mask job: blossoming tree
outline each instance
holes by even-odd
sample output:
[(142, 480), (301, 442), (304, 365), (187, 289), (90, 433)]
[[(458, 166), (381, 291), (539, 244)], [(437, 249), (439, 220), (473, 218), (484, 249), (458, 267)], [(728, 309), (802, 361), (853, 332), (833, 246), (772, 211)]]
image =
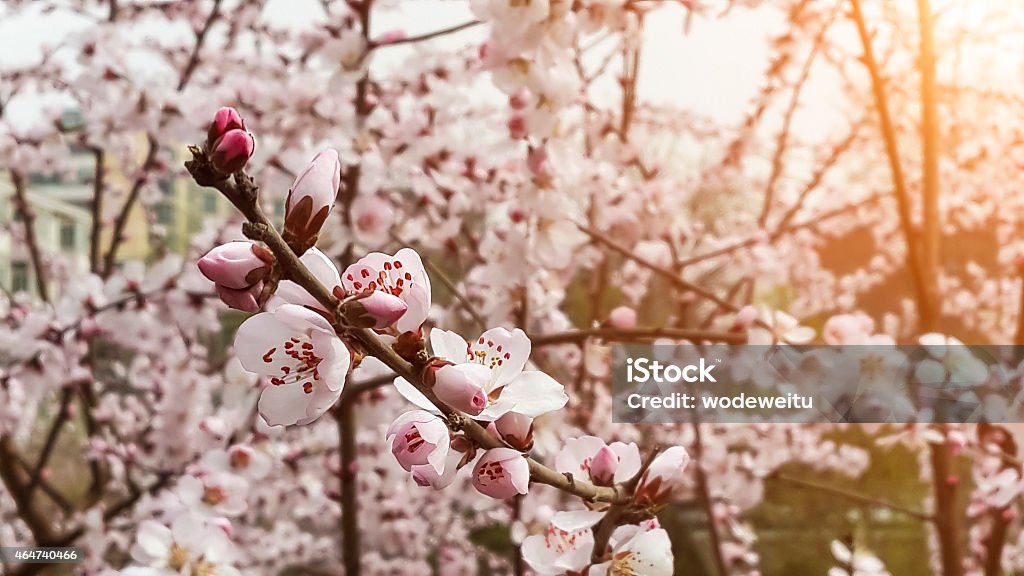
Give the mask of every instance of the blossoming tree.
[[(930, 555), (916, 560), (947, 576), (1006, 573), (1024, 565), (1016, 512), (1022, 484), (1016, 431), (1006, 426), (913, 425), (864, 429), (873, 446), (902, 445), (930, 490), (920, 503), (785, 476), (794, 462), (856, 478), (879, 452), (838, 440), (828, 426), (612, 425), (609, 346), (619, 342), (832, 343), (952, 342), (935, 332), (991, 343), (1022, 342), (1018, 193), (1001, 183), (1019, 170), (1018, 95), (959, 59), (995, 63), (991, 48), (1016, 38), (1001, 27), (1006, 7), (963, 8), (963, 2), (782, 2), (663, 0), (472, 0), (462, 20), (420, 31), (380, 29), (379, 19), (417, 9), (421, 0), (327, 0), (307, 6), (300, 27), (279, 26), (270, 3), (254, 0), (9, 2), (0, 7), (4, 24), (73, 23), (25, 64), (0, 66), (0, 166), (10, 179), (12, 214), (4, 230), (33, 271), (34, 287), (3, 296), (0, 365), (0, 545), (82, 546), (85, 574), (587, 574), (758, 574), (761, 549), (747, 519), (773, 481), (904, 516), (928, 528)], [(644, 38), (652, 19), (678, 18), (679, 33), (753, 15), (784, 22), (746, 117), (738, 125), (645, 100), (639, 74), (651, 60), (668, 66)], [(84, 264), (47, 249), (34, 223), (33, 175), (68, 175), (83, 154), (91, 158), (89, 252)], [(182, 256), (169, 251), (156, 213), (165, 183), (181, 178), (215, 191), (234, 207), (230, 216), (209, 218)], [(839, 127), (816, 141), (793, 128), (806, 107), (805, 86), (821, 67), (837, 72)], [(820, 552), (835, 574), (887, 574), (884, 562), (854, 541), (836, 541)], [(144, 263), (122, 257), (138, 213), (148, 220), (150, 255)], [(679, 554), (694, 525), (663, 527), (667, 512), (697, 509), (701, 553)], [(977, 21), (974, 36), (944, 15), (959, 8)], [(41, 574), (42, 564), (3, 565), (4, 574)], [(495, 528), (512, 550), (477, 544)]]

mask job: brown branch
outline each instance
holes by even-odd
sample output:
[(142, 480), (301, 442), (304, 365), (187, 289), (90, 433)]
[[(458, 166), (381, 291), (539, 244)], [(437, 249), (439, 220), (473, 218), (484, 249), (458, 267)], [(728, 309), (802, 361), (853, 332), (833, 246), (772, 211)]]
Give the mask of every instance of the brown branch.
[(961, 539), (963, 519), (957, 505), (958, 482), (955, 482), (952, 448), (948, 442), (929, 445), (935, 507), (934, 512), (934, 521), (939, 543), (939, 550), (943, 576), (962, 576), (964, 572), (962, 557), (962, 543)]
[(354, 382), (346, 385), (344, 393), (340, 402), (352, 402), (359, 399), (363, 394), (386, 386), (392, 383), (396, 377), (393, 373), (380, 376), (374, 377), (361, 382)]
[(874, 54), (871, 39), (861, 7), (861, 0), (851, 0), (852, 13), (864, 51), (863, 61), (869, 72), (877, 112), (893, 183), (901, 225), (907, 248), (907, 266), (910, 270), (915, 292), (915, 299), (921, 332), (930, 331), (934, 323), (932, 293), (928, 280), (922, 268), (923, 264), (915, 237), (911, 211), (911, 204), (901, 164), (895, 126), (891, 117), (883, 78)]
[[(637, 95), (636, 89), (638, 80), (640, 65), (642, 42), (639, 38), (635, 38), (632, 42), (628, 41), (623, 44), (622, 51), (623, 66), (622, 87), (622, 112), (620, 120), (619, 133), (620, 141), (627, 142), (636, 107)], [(641, 37), (643, 33), (643, 13), (636, 13)]]
[(355, 402), (343, 401), (338, 404), (335, 416), (338, 429), (340, 450), (341, 508), (341, 542), (343, 561), (346, 574), (359, 574), (361, 568), (360, 551), (359, 509), (357, 467), (358, 451), (356, 441), (357, 428)]
[(54, 529), (47, 514), (35, 505), (27, 491), (27, 487), (30, 480), (29, 475), (17, 465), (19, 455), (12, 439), (8, 435), (0, 436), (0, 479), (6, 488), (17, 510), (19, 516), (28, 528), (32, 535), (36, 545), (41, 546), (52, 545), (56, 538)]
[(47, 276), (43, 263), (43, 259), (34, 225), (35, 221), (35, 214), (27, 199), (26, 182), (24, 174), (12, 168), (10, 172), (15, 194), (14, 199), (15, 210), (20, 217), (24, 230), (25, 240), (33, 267), (37, 291), (40, 297), (45, 301), (49, 301), (49, 294)]
[(771, 209), (777, 183), (782, 174), (784, 166), (784, 158), (788, 145), (792, 122), (798, 108), (801, 94), (810, 74), (818, 54), (822, 47), (826, 32), (831, 26), (840, 7), (845, 0), (838, 0), (826, 20), (821, 26), (813, 41), (812, 46), (794, 86), (778, 137), (776, 146), (772, 161), (772, 169), (766, 187), (765, 196), (761, 213), (758, 220), (759, 227), (765, 228)]
[(112, 273), (115, 265), (118, 251), (123, 241), (124, 230), (143, 186), (146, 182), (148, 173), (157, 163), (157, 156), (159, 145), (153, 134), (147, 135), (148, 149), (146, 157), (135, 180), (127, 198), (114, 223), (110, 244), (104, 258), (103, 276), (108, 276)]
[(602, 244), (623, 256), (632, 260), (641, 266), (661, 276), (681, 290), (693, 293), (716, 304), (723, 309), (733, 312), (740, 310), (737, 306), (701, 287), (686, 280), (678, 275), (659, 266), (625, 248), (602, 234), (586, 226), (578, 225), (579, 229)]
[[(49, 497), (51, 501), (59, 507), (66, 513), (72, 512), (75, 508), (70, 501), (45, 478), (41, 478), (39, 482), (39, 487), (41, 491)], [(32, 470), (32, 466), (25, 460), (24, 456), (19, 453), (16, 457), (17, 464), (25, 474), (31, 476)]]
[(793, 477), (777, 472), (769, 475), (765, 479), (776, 479), (799, 487), (827, 493), (860, 503), (871, 505), (890, 510), (924, 522), (932, 522), (936, 519), (929, 514), (906, 507), (880, 498), (864, 495), (841, 488)]
[[(97, 146), (93, 151), (95, 163), (93, 188), (94, 187), (91, 209), (92, 218), (90, 240), (90, 271), (95, 274), (100, 272), (100, 261), (103, 221), (103, 199), (105, 180), (105, 151)], [(116, 10), (116, 3), (111, 1), (111, 8), (112, 12)]]
[(846, 137), (833, 147), (829, 155), (818, 167), (802, 190), (793, 205), (785, 212), (776, 228), (776, 233), (785, 229), (802, 207), (810, 194), (819, 187), (827, 174), (838, 162), (842, 155), (846, 153), (857, 139), (863, 126), (863, 121), (859, 121), (852, 126)]
[(694, 467), (697, 484), (697, 498), (703, 508), (706, 518), (710, 543), (717, 572), (721, 576), (728, 576), (727, 565), (723, 554), (722, 541), (717, 521), (715, 516), (706, 473), (703, 466), (703, 444), (701, 426), (701, 422), (693, 421), (694, 437)]
[(61, 398), (57, 413), (54, 418), (36, 464), (32, 472), (29, 484), (26, 489), (27, 496), (31, 498), (42, 477), (45, 468), (51, 456), (64, 425), (71, 419), (69, 409), (73, 396), (71, 387), (65, 387), (61, 394)]
[(210, 30), (218, 16), (222, 0), (215, 0), (212, 9), (203, 26), (196, 34), (196, 41), (192, 51), (185, 67), (182, 71), (176, 90), (180, 92), (187, 86), (200, 61), (201, 51)]
[[(935, 65), (936, 57), (934, 42), (934, 22), (929, 0), (917, 0), (920, 34), (921, 104), (922, 117), (921, 127), (923, 166), (923, 197), (922, 210), (923, 230), (922, 273), (932, 297), (930, 301), (933, 307), (937, 305), (935, 291), (940, 262), (940, 252), (941, 216), (939, 208), (940, 181), (939, 166), (939, 124)], [(922, 331), (931, 331), (932, 323), (922, 327)], [(930, 310), (933, 315), (940, 313), (934, 308)]]
[(456, 25), (444, 28), (431, 32), (402, 38), (388, 42), (373, 41), (370, 45), (371, 50), (379, 48), (422, 42), (430, 40), (455, 33), (481, 25), (483, 22), (476, 20), (472, 20)]
[[(829, 220), (847, 213), (872, 204), (882, 199), (881, 195), (875, 194), (860, 201), (845, 205), (822, 213), (811, 219), (798, 223), (781, 226), (766, 239), (771, 241), (785, 234), (804, 229), (815, 227)], [(675, 266), (682, 269), (704, 261), (731, 254), (736, 251), (754, 246), (766, 241), (765, 237), (758, 236), (748, 238), (677, 262)]]
[[(257, 202), (258, 189), (247, 174), (238, 172), (232, 180), (213, 177), (199, 148), (193, 148), (195, 159), (185, 164), (199, 185), (217, 188), (250, 220), (243, 228), (243, 232), (252, 240), (264, 242), (274, 254), (286, 277), (303, 288), (329, 311), (340, 312), (341, 302), (311, 274), (271, 224)], [(352, 328), (338, 321), (334, 321), (335, 329), (344, 334), (351, 343), (359, 345), (366, 353), (379, 359), (399, 376), (405, 378), (431, 401), (446, 418), (451, 429), (463, 432), (484, 450), (506, 446), (479, 424), (440, 401), (422, 381), (421, 370), (401, 357), (372, 330)], [(629, 495), (618, 488), (597, 486), (585, 481), (573, 479), (559, 473), (528, 456), (524, 456), (527, 460), (532, 480), (594, 502), (622, 503), (628, 501)]]
[(678, 328), (664, 328), (660, 327), (629, 329), (622, 329), (606, 327), (598, 327), (534, 336), (530, 337), (533, 347), (538, 348), (544, 346), (579, 342), (591, 339), (597, 339), (612, 342), (642, 342), (660, 338), (669, 338), (697, 342), (720, 342), (736, 344), (741, 344), (747, 342), (746, 334)]

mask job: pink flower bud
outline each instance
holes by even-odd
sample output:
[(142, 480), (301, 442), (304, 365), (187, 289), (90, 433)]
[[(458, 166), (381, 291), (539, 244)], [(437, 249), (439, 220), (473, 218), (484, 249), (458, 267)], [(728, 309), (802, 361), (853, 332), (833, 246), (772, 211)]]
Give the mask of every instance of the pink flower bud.
[(228, 107), (222, 107), (217, 112), (208, 129), (208, 145), (212, 148), (213, 143), (217, 141), (220, 137), (233, 130), (239, 130), (246, 131), (246, 127), (240, 115), (234, 108)]
[(640, 481), (635, 493), (635, 501), (642, 506), (647, 506), (662, 503), (683, 483), (684, 478), (683, 474), (690, 458), (684, 447), (674, 446), (658, 455), (641, 477)]
[(257, 282), (257, 283), (245, 289), (240, 290), (228, 288), (219, 284), (215, 285), (216, 292), (222, 301), (231, 308), (242, 311), (253, 313), (259, 311), (259, 307), (258, 299), (263, 289), (263, 282)]
[(515, 448), (522, 450), (527, 450), (531, 448), (533, 443), (533, 422), (532, 418), (516, 412), (509, 412), (504, 415), (494, 422), (495, 431), (498, 436)]
[(400, 298), (386, 292), (375, 289), (357, 301), (361, 305), (365, 312), (375, 323), (373, 327), (379, 329), (391, 326), (404, 315), (408, 308), (407, 303)]
[(241, 171), (253, 154), (255, 147), (255, 141), (251, 134), (243, 130), (236, 129), (226, 133), (216, 140), (212, 145), (209, 152), (211, 162), (215, 170), (223, 174), (231, 174)]
[(211, 250), (198, 261), (198, 266), (203, 275), (215, 283), (230, 289), (240, 290), (245, 289), (265, 278), (270, 269), (269, 258), (265, 250), (250, 242), (236, 241), (217, 246)]
[(429, 465), (439, 474), (443, 471), (446, 458), (450, 449), (450, 438), (447, 425), (436, 416), (421, 409), (402, 414), (393, 423), (386, 434), (392, 453), (405, 470), (411, 471), (414, 466)]
[(487, 451), (477, 462), (472, 472), (472, 481), (474, 488), (482, 494), (498, 499), (507, 499), (519, 494), (526, 494), (528, 490), (530, 475), (528, 462), (520, 452), (509, 448), (496, 448)]
[(285, 223), (285, 239), (291, 243), (296, 243), (307, 248), (315, 243), (318, 234), (335, 202), (341, 183), (341, 163), (337, 152), (331, 148), (319, 153), (295, 180), (286, 198)]
[(473, 416), (480, 414), (487, 405), (486, 394), (481, 384), (473, 377), (473, 373), (461, 369), (456, 365), (446, 365), (437, 370), (435, 374), (435, 383), (433, 391), (441, 401), (456, 409)]
[(615, 328), (627, 330), (636, 328), (637, 324), (637, 316), (635, 310), (626, 306), (618, 306), (609, 313), (608, 320), (611, 326)]
[(602, 446), (592, 459), (590, 473), (592, 479), (596, 484), (604, 486), (611, 486), (614, 482), (614, 475), (619, 462), (619, 458), (611, 448), (607, 446)]

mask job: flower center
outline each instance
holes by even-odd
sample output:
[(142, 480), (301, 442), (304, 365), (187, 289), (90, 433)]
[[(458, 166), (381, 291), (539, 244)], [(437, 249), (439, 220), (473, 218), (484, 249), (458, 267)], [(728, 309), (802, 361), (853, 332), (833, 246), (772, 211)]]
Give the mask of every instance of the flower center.
[(635, 570), (632, 561), (631, 563), (632, 552), (627, 552), (619, 553), (613, 560), (611, 566), (608, 572), (608, 576), (639, 576), (639, 573)]
[(492, 369), (503, 365), (503, 362), (510, 359), (510, 353), (503, 350), (503, 345), (497, 344), (493, 341), (480, 337), (476, 343), (467, 346), (467, 357), (468, 361), (487, 366)]
[(231, 453), (229, 461), (230, 461), (230, 466), (235, 469), (245, 469), (249, 467), (251, 463), (251, 456), (243, 450), (236, 450)]
[(178, 572), (187, 566), (189, 558), (189, 550), (174, 543), (170, 550), (168, 560), (168, 567)]
[(414, 453), (425, 444), (425, 440), (421, 436), (417, 428), (411, 427), (404, 435), (408, 453)]
[(488, 482), (497, 482), (502, 481), (505, 477), (505, 472), (501, 462), (489, 462), (479, 467), (477, 476), (480, 480)]
[(553, 526), (549, 526), (545, 538), (545, 546), (549, 549), (553, 549), (557, 554), (562, 555), (577, 548), (577, 540), (582, 535), (582, 531), (572, 532), (568, 532), (557, 528)]
[(303, 391), (307, 394), (311, 394), (314, 389), (314, 383), (321, 378), (318, 368), (323, 359), (316, 354), (313, 343), (306, 335), (302, 337), (291, 337), (280, 345), (269, 349), (262, 358), (265, 363), (279, 363), (280, 376), (271, 378), (271, 384), (277, 386), (305, 381), (311, 379), (315, 382), (304, 382)]
[(215, 506), (223, 502), (227, 499), (227, 495), (224, 490), (224, 489), (219, 486), (213, 486), (205, 488), (202, 498), (202, 500), (206, 505)]
[(356, 291), (369, 291), (378, 290), (399, 297), (412, 284), (413, 278), (412, 274), (402, 270), (404, 264), (398, 260), (385, 261), (382, 268), (379, 272), (365, 266), (355, 274), (350, 273), (345, 276)]

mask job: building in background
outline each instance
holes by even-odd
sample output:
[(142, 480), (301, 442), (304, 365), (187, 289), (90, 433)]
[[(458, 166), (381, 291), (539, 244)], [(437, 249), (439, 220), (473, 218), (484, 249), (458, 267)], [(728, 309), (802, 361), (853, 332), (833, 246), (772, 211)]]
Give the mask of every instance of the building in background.
[[(35, 215), (35, 230), (40, 249), (45, 257), (59, 256), (71, 272), (88, 272), (92, 218), (93, 180), (95, 173), (95, 155), (88, 149), (73, 149), (70, 172), (50, 174), (30, 173), (26, 180), (26, 198)], [(124, 230), (124, 239), (118, 251), (118, 262), (157, 257), (166, 252), (184, 254), (188, 252), (192, 235), (199, 230), (207, 218), (222, 216), (230, 207), (214, 190), (199, 188), (190, 178), (166, 178), (156, 182), (161, 196), (148, 208), (138, 201), (130, 214)], [(7, 232), (0, 235), (0, 287), (11, 292), (35, 291), (35, 272), (26, 249)], [(0, 222), (6, 228), (20, 219), (14, 200), (14, 187), (9, 174), (0, 173)], [(108, 164), (106, 177), (119, 188), (126, 189), (130, 186), (125, 175), (112, 173)], [(101, 255), (110, 246), (111, 232), (109, 224), (101, 237)], [(169, 150), (174, 162), (182, 162), (186, 150)], [(50, 291), (60, 292), (61, 286), (55, 281)], [(113, 198), (107, 202), (123, 203), (123, 198)]]

